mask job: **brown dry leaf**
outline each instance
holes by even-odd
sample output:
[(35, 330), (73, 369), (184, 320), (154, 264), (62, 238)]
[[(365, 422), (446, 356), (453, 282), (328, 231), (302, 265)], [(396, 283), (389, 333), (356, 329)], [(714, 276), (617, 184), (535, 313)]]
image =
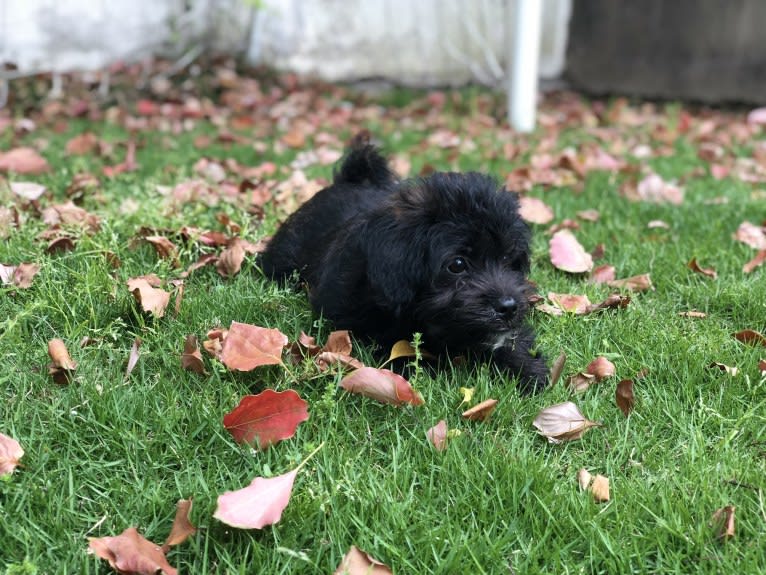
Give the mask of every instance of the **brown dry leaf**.
[(183, 543), (186, 539), (197, 531), (196, 527), (192, 524), (189, 518), (192, 508), (192, 499), (182, 499), (177, 501), (177, 509), (175, 518), (170, 532), (162, 548), (165, 553), (169, 552), (170, 547)]
[(170, 293), (158, 288), (153, 287), (145, 277), (132, 278), (127, 281), (128, 288), (144, 312), (150, 313), (157, 318), (163, 317), (170, 300)]
[(613, 363), (603, 356), (599, 356), (590, 363), (586, 368), (585, 372), (594, 376), (598, 382), (603, 379), (614, 376), (616, 372), (616, 369)]
[(347, 554), (345, 555), (340, 564), (332, 575), (392, 575), (392, 570), (388, 567), (355, 546), (352, 546)]
[(334, 365), (339, 365), (345, 368), (358, 369), (365, 367), (363, 363), (355, 358), (349, 355), (334, 352), (322, 351), (315, 356), (315, 362), (321, 371), (325, 371)]
[(330, 333), (322, 350), (323, 351), (347, 355), (351, 355), (353, 349), (349, 331), (347, 330), (338, 330)]
[(220, 359), (227, 367), (241, 371), (250, 371), (260, 366), (269, 365), (282, 365), (282, 351), (288, 342), (288, 337), (278, 330), (233, 321), (223, 341)]
[(87, 155), (92, 154), (99, 149), (99, 140), (95, 133), (89, 132), (85, 132), (76, 136), (75, 136), (68, 141), (65, 148), (67, 154), (72, 155)]
[(168, 563), (162, 548), (143, 537), (134, 527), (129, 527), (118, 536), (112, 537), (90, 538), (88, 551), (100, 558), (108, 561), (111, 567), (119, 573), (139, 575), (154, 575), (161, 573), (168, 575), (176, 575), (178, 571)]
[(592, 383), (596, 383), (598, 380), (594, 375), (587, 373), (581, 373), (583, 372), (570, 376), (567, 380), (567, 386), (572, 393), (581, 393), (585, 391), (590, 387)]
[(70, 380), (72, 372), (77, 368), (77, 363), (71, 359), (65, 343), (60, 339), (53, 339), (48, 342), (48, 352), (52, 361), (48, 367), (48, 371), (56, 383), (62, 385), (68, 384)]
[(746, 329), (738, 332), (733, 335), (739, 341), (746, 344), (757, 346), (762, 346), (766, 347), (766, 336), (754, 330), (750, 329)]
[(142, 342), (140, 338), (135, 338), (132, 346), (130, 351), (126, 369), (125, 378), (127, 379), (131, 374), (137, 364), (140, 357), (139, 349)]
[(753, 224), (748, 221), (746, 221), (741, 224), (733, 235), (733, 239), (742, 242), (751, 247), (760, 250), (766, 249), (766, 228)]
[(732, 505), (730, 505), (717, 509), (713, 514), (710, 522), (716, 531), (716, 537), (725, 541), (735, 536), (735, 513), (736, 507)]
[(588, 420), (573, 402), (564, 402), (546, 408), (540, 411), (533, 422), (540, 434), (545, 436), (550, 443), (558, 443), (580, 439), (584, 433), (591, 428), (602, 424)]
[(23, 289), (27, 289), (31, 287), (33, 279), (40, 270), (40, 266), (36, 264), (26, 263), (22, 263), (17, 266), (2, 266), (3, 269), (0, 272), (3, 284), (7, 284), (11, 283), (16, 287)]
[(488, 399), (463, 412), (462, 417), (469, 420), (476, 421), (483, 421), (489, 418), (495, 409), (498, 401), (494, 399)]
[(653, 220), (649, 222), (648, 221), (647, 227), (650, 229), (655, 229), (659, 228), (664, 229), (670, 229), (671, 227), (669, 224), (664, 221), (660, 220)]
[(755, 269), (763, 264), (766, 260), (766, 249), (763, 249), (757, 252), (756, 256), (745, 264), (742, 269), (743, 273), (751, 273)]
[(623, 296), (619, 294), (612, 294), (600, 303), (593, 304), (586, 309), (586, 314), (592, 313), (608, 309), (623, 309), (627, 307), (632, 299), (628, 296)]
[(229, 244), (221, 253), (217, 262), (216, 267), (217, 271), (222, 277), (229, 278), (239, 273), (245, 257), (245, 243), (239, 238), (234, 238)]
[(695, 318), (699, 319), (708, 317), (706, 313), (694, 310), (689, 310), (691, 311), (679, 312), (678, 316), (690, 318)]
[(0, 172), (14, 172), (20, 174), (41, 174), (49, 171), (50, 168), (47, 162), (34, 148), (26, 147), (22, 147), (12, 149), (4, 153), (0, 152)]
[(549, 387), (554, 387), (562, 375), (566, 362), (567, 358), (566, 354), (563, 350), (557, 358), (553, 363), (551, 368), (549, 380), (550, 380)]
[(577, 480), (581, 490), (587, 490), (591, 483), (593, 476), (589, 473), (587, 469), (581, 468), (577, 474)]
[(622, 289), (626, 289), (632, 291), (640, 292), (654, 289), (653, 285), (651, 281), (650, 274), (642, 274), (619, 280), (614, 280), (606, 283), (611, 287)]
[(181, 365), (183, 369), (205, 375), (205, 370), (203, 360), (200, 352), (196, 335), (187, 335), (184, 344), (184, 349), (181, 358)]
[(19, 462), (24, 454), (24, 451), (18, 441), (10, 437), (0, 433), (0, 477), (11, 474), (20, 463)]
[(610, 499), (609, 478), (598, 474), (594, 477), (590, 486), (590, 490), (594, 498), (597, 503), (604, 502), (608, 502)]
[(616, 388), (615, 397), (615, 402), (624, 414), (627, 417), (634, 407), (635, 401), (633, 387), (634, 383), (633, 380), (627, 379), (619, 382)]
[(180, 263), (178, 259), (178, 251), (176, 247), (167, 237), (155, 235), (145, 236), (144, 240), (152, 244), (156, 251), (158, 256), (163, 259), (168, 259), (172, 261), (173, 267), (179, 267)]
[(437, 451), (442, 451), (446, 449), (447, 445), (448, 426), (445, 420), (441, 420), (426, 432), (427, 437), (432, 444), (433, 444)]
[(758, 365), (758, 367), (761, 373), (762, 374), (766, 373), (766, 359), (760, 359)]
[(63, 204), (58, 204), (47, 207), (42, 211), (42, 220), (49, 226), (76, 226), (81, 228), (90, 233), (97, 232), (100, 228), (100, 218), (77, 206), (71, 200)]
[(706, 276), (713, 279), (717, 279), (717, 272), (712, 268), (702, 268), (697, 262), (696, 258), (692, 258), (687, 265), (688, 268), (695, 272)]
[(553, 210), (541, 200), (533, 197), (524, 196), (519, 198), (519, 215), (526, 221), (530, 223), (543, 225), (551, 222), (554, 218)]
[(571, 273), (581, 273), (590, 271), (593, 267), (593, 259), (591, 255), (585, 251), (583, 247), (569, 230), (564, 229), (556, 232), (549, 241), (549, 254), (551, 263), (558, 269)]

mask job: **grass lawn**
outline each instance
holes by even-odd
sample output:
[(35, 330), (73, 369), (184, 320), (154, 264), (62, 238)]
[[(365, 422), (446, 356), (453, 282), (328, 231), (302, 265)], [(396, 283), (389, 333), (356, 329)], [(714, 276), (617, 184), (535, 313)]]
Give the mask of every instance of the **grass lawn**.
[[(62, 109), (18, 106), (1, 114), (0, 151), (26, 145), (38, 148), (52, 168), (43, 175), (6, 174), (7, 182), (36, 181), (48, 187), (39, 208), (63, 203), (74, 174), (92, 172), (100, 183), (85, 193), (81, 206), (102, 219), (95, 234), (75, 230), (75, 249), (48, 255), (39, 234), (49, 228), (36, 207), (27, 205), (0, 181), (0, 206), (17, 207), (23, 221), (0, 242), (0, 264), (36, 263), (41, 267), (28, 290), (0, 284), (0, 432), (18, 440), (26, 452), (14, 474), (0, 478), (0, 573), (107, 573), (108, 563), (87, 554), (88, 538), (116, 535), (131, 526), (160, 544), (169, 532), (178, 498), (194, 498), (191, 519), (200, 531), (168, 553), (168, 561), (184, 573), (331, 573), (354, 544), (399, 573), (766, 573), (766, 380), (757, 366), (766, 348), (739, 343), (732, 334), (745, 328), (766, 332), (766, 265), (744, 274), (742, 267), (756, 251), (731, 237), (743, 221), (766, 221), (765, 184), (742, 176), (764, 138), (761, 128), (745, 125), (745, 112), (700, 111), (552, 97), (544, 103), (540, 130), (528, 137), (511, 134), (502, 122), (502, 98), (471, 90), (452, 94), (358, 97), (346, 90), (298, 86), (253, 109), (218, 103), (199, 118), (177, 119), (159, 107), (137, 115), (131, 101), (92, 120)], [(252, 243), (273, 232), (292, 193), (277, 187), (301, 169), (310, 181), (330, 179), (333, 168), (305, 155), (306, 149), (333, 149), (362, 127), (372, 131), (390, 154), (410, 163), (411, 175), (430, 168), (488, 171), (503, 181), (516, 167), (533, 166), (517, 175), (556, 213), (552, 224), (577, 219), (576, 237), (588, 251), (603, 243), (604, 255), (595, 264), (613, 264), (620, 279), (649, 272), (655, 289), (633, 294), (627, 308), (588, 315), (532, 315), (542, 351), (550, 358), (567, 353), (564, 380), (601, 355), (613, 361), (618, 375), (573, 396), (564, 383), (526, 399), (487, 366), (418, 374), (413, 383), (426, 401), (421, 407), (393, 408), (339, 389), (340, 370), (320, 373), (312, 362), (235, 374), (205, 354), (206, 376), (180, 368), (184, 337), (237, 321), (279, 329), (293, 341), (304, 331), (322, 341), (333, 327), (313, 316), (304, 296), (266, 282), (249, 255), (237, 276), (225, 279), (210, 265), (189, 274), (177, 318), (172, 308), (159, 320), (141, 312), (126, 286), (127, 279), (153, 272), (167, 281), (212, 249), (177, 236), (182, 225), (226, 231), (220, 213), (242, 227), (237, 233)], [(261, 452), (236, 444), (221, 422), (242, 396), (267, 388), (296, 390), (309, 404), (310, 417), (292, 438)], [(322, 447), (297, 476), (290, 503), (277, 524), (252, 531), (232, 529), (212, 517), (218, 495), (291, 470), (321, 443)], [(200, 157), (218, 160), (229, 183), (243, 179), (226, 159), (245, 167), (276, 166), (258, 179), (278, 200), (265, 203), (263, 219), (239, 202), (170, 202), (165, 190), (198, 175)], [(541, 292), (585, 294), (595, 303), (617, 290), (553, 268), (548, 254), (548, 225), (535, 225), (532, 277)], [(536, 432), (531, 422), (541, 409), (571, 399), (588, 418), (604, 423), (577, 441), (553, 446)], [(685, 189), (682, 204), (630, 201), (622, 192), (631, 180), (640, 181), (650, 170)], [(547, 161), (568, 147), (585, 156), (600, 148), (631, 168), (582, 174)], [(78, 365), (68, 386), (56, 384), (48, 374), (47, 341), (61, 337)], [(497, 398), (498, 408), (487, 422), (463, 421), (460, 387), (475, 387), (474, 401)], [(599, 504), (577, 486), (576, 474), (583, 467), (610, 479), (611, 501)], [(143, 226), (171, 238), (179, 249), (180, 269), (139, 238)], [(442, 418), (459, 433), (442, 453), (431, 447), (424, 432)], [(614, 404), (616, 383), (634, 377), (636, 408), (627, 418)], [(723, 541), (710, 516), (728, 504), (736, 507), (736, 535)], [(81, 155), (66, 152), (67, 142), (86, 131), (110, 145)], [(137, 169), (106, 177), (101, 168), (123, 161), (128, 140), (136, 142)], [(142, 339), (136, 368), (126, 377), (126, 363), (135, 338)], [(686, 267), (691, 258), (718, 271), (714, 280)], [(373, 366), (372, 350), (356, 345), (355, 356)], [(576, 218), (577, 211), (598, 209), (596, 223)], [(709, 366), (715, 361), (739, 369), (734, 377)], [(679, 316), (690, 309), (706, 313), (704, 319)], [(554, 185), (540, 184), (549, 169)], [(648, 228), (657, 219), (669, 227)]]

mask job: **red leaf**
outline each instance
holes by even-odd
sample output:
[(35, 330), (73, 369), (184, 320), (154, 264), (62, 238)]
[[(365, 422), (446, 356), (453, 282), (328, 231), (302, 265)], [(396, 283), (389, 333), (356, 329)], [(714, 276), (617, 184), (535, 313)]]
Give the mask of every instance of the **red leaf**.
[(224, 416), (223, 422), (224, 426), (232, 435), (237, 443), (257, 443), (260, 448), (264, 449), (279, 441), (290, 438), (294, 435), (298, 425), (309, 418), (307, 404), (293, 389), (280, 392), (268, 389), (257, 395), (244, 396), (236, 408)]
[(590, 271), (593, 267), (593, 260), (591, 255), (587, 253), (572, 233), (568, 230), (560, 230), (553, 235), (550, 241), (550, 261), (557, 268), (564, 271), (572, 273), (580, 273)]
[(627, 379), (619, 382), (616, 388), (615, 399), (617, 405), (625, 415), (627, 417), (633, 409), (635, 401), (633, 389), (634, 384), (633, 380)]
[(161, 573), (168, 575), (176, 575), (177, 570), (168, 563), (162, 548), (143, 537), (134, 527), (130, 527), (118, 536), (113, 537), (91, 538), (89, 542), (89, 552), (93, 553), (100, 558), (107, 560), (112, 568), (123, 574), (150, 575)]
[(299, 467), (287, 473), (271, 478), (256, 477), (249, 486), (236, 491), (229, 491), (219, 496), (214, 517), (220, 521), (230, 526), (242, 529), (260, 529), (267, 525), (277, 523), (281, 518), (282, 512), (289, 502), (295, 478)]
[(50, 168), (47, 162), (35, 149), (27, 147), (19, 147), (0, 154), (0, 172), (6, 172), (10, 171), (20, 174), (41, 174), (47, 172)]
[(754, 345), (758, 345), (766, 347), (766, 336), (754, 330), (749, 329), (745, 329), (738, 332), (733, 335), (739, 341), (746, 344)]
[(11, 474), (19, 464), (19, 461), (24, 454), (24, 451), (18, 441), (10, 437), (0, 433), (0, 476)]
[(344, 377), (340, 384), (343, 388), (352, 393), (357, 393), (381, 402), (398, 406), (407, 403), (417, 406), (424, 403), (422, 397), (413, 389), (408, 381), (399, 375), (387, 370), (368, 367), (363, 367)]
[(241, 371), (249, 371), (259, 366), (268, 365), (282, 364), (282, 349), (288, 344), (288, 338), (283, 333), (276, 329), (271, 329), (233, 321), (223, 342), (220, 359), (227, 367)]
[(446, 420), (441, 420), (434, 426), (427, 431), (426, 434), (429, 440), (438, 451), (443, 451), (447, 445), (447, 432), (448, 430)]

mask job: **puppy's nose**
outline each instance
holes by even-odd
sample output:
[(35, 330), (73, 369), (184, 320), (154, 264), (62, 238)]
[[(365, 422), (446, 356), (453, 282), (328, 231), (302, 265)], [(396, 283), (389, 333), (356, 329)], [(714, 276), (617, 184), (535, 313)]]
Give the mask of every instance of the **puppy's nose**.
[(500, 297), (495, 303), (494, 308), (497, 313), (507, 318), (511, 316), (517, 311), (518, 305), (515, 299), (511, 297)]

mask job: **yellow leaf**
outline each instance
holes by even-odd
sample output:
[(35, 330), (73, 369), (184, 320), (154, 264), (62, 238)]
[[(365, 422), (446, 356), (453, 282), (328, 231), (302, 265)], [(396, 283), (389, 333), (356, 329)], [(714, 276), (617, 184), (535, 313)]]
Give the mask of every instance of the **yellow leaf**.
[(459, 405), (462, 405), (463, 403), (470, 404), (471, 401), (475, 392), (475, 388), (460, 387), (458, 391), (462, 394), (463, 398)]

